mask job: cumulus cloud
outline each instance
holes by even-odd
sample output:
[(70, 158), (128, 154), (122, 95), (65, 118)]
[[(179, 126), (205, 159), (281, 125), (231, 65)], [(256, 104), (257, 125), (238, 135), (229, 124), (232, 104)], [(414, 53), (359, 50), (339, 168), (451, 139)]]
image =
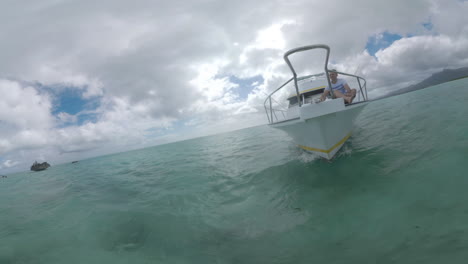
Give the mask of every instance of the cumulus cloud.
[(2, 165), (1, 164), (0, 168), (8, 168), (16, 166), (19, 162), (15, 162), (10, 160), (5, 160), (7, 161), (4, 161)]
[(51, 104), (50, 99), (47, 95), (41, 94), (34, 88), (30, 86), (22, 86), (20, 83), (4, 79), (0, 79), (0, 94), (2, 94), (2, 98), (0, 101), (0, 155), (10, 151), (27, 147), (34, 147), (43, 144), (47, 139), (47, 132), (53, 127), (54, 121), (50, 114)]
[[(21, 1), (8, 2), (8, 7), (0, 8), (1, 51), (0, 74), (0, 160), (3, 169), (24, 165), (21, 160), (47, 156), (61, 161), (77, 155), (89, 156), (182, 139), (265, 123), (263, 101), (266, 95), (290, 77), (290, 72), (282, 58), (285, 51), (298, 46), (321, 43), (329, 44), (332, 49), (330, 64), (344, 71), (356, 72), (368, 78), (369, 95), (377, 96), (416, 82), (443, 68), (467, 66), (468, 19), (465, 15), (468, 10), (468, 2), (455, 0), (374, 1), (370, 0), (344, 1), (313, 1), (307, 0), (279, 1), (203, 1), (166, 2), (145, 0), (137, 4), (124, 1), (106, 0), (97, 2), (88, 0), (79, 1), (47, 0), (33, 2)], [(83, 100), (94, 99), (99, 106), (91, 112), (95, 119), (78, 122), (90, 112), (71, 113), (54, 111), (54, 92), (63, 88), (79, 90)], [(371, 56), (365, 49), (368, 40), (384, 32), (398, 35), (402, 38)], [(324, 68), (320, 60), (314, 60), (314, 56), (294, 59), (300, 67), (308, 70)], [(259, 76), (264, 83), (248, 84), (233, 81), (232, 75), (241, 80)], [(239, 97), (239, 89), (251, 89), (247, 96)]]
[(390, 46), (377, 52), (374, 57), (365, 51), (361, 53), (348, 57), (338, 66), (345, 70), (353, 71), (351, 66), (353, 62), (361, 66), (358, 73), (367, 77), (368, 85), (371, 89), (371, 94), (378, 96), (382, 95), (392, 90), (405, 87), (411, 84), (418, 82), (436, 72), (449, 68), (455, 68), (466, 67), (468, 63), (468, 38), (460, 37), (450, 37), (446, 35), (429, 35), (425, 36), (418, 36), (403, 38), (396, 41)]

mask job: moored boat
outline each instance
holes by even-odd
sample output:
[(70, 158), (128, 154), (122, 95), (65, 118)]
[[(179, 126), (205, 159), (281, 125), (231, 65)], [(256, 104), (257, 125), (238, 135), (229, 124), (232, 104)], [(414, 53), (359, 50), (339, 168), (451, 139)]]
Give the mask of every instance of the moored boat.
[(46, 169), (50, 167), (50, 164), (46, 162), (40, 163), (39, 164), (36, 160), (33, 165), (32, 165), (30, 169), (33, 171), (41, 171)]

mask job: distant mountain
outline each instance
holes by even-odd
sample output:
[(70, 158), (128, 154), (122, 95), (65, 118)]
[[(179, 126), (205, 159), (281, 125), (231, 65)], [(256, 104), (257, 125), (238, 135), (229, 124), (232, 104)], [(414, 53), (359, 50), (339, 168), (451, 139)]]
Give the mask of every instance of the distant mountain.
[(385, 97), (396, 95), (413, 91), (425, 88), (431, 86), (454, 80), (463, 78), (468, 77), (468, 66), (463, 68), (455, 69), (444, 69), (443, 71), (433, 74), (429, 77), (419, 83), (388, 93)]

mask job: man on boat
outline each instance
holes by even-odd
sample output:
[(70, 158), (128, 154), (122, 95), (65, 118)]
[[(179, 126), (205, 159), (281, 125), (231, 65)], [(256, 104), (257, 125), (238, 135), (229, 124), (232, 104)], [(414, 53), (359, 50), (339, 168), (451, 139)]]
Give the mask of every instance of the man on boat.
[[(333, 93), (336, 98), (342, 98), (346, 101), (344, 102), (350, 104), (355, 97), (356, 95), (356, 89), (351, 89), (347, 83), (344, 79), (339, 79), (337, 78), (338, 74), (336, 70), (335, 69), (331, 69), (330, 71), (329, 69), (329, 76), (331, 81), (331, 85), (333, 90)], [(320, 99), (321, 101), (325, 100), (326, 96), (330, 93), (330, 87), (327, 86), (324, 91)]]

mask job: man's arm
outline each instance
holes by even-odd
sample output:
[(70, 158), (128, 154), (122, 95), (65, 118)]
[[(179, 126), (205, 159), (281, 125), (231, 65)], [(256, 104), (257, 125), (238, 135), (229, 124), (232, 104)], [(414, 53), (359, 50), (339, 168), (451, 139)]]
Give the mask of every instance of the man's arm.
[(320, 100), (323, 101), (324, 101), (326, 97), (329, 93), (329, 90), (324, 90), (324, 92), (323, 92), (321, 97)]

